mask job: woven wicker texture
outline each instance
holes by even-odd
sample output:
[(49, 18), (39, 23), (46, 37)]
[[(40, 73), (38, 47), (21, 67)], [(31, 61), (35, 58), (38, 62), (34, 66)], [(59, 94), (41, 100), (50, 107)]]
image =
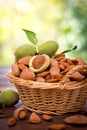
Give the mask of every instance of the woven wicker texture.
[(84, 104), (86, 103), (87, 97), (87, 78), (83, 79), (85, 80), (77, 81), (70, 81), (69, 79), (70, 75), (76, 71), (82, 70), (85, 69), (87, 70), (87, 65), (80, 65), (75, 67), (66, 74), (61, 82), (55, 83), (45, 83), (32, 81), (26, 80), (19, 78), (15, 77), (12, 73), (9, 73), (8, 75), (10, 82), (12, 82), (16, 87), (18, 91), (20, 97), (23, 103), (28, 110), (33, 111), (39, 113), (43, 113), (59, 115), (66, 113), (72, 112), (76, 112), (82, 109), (83, 109)]

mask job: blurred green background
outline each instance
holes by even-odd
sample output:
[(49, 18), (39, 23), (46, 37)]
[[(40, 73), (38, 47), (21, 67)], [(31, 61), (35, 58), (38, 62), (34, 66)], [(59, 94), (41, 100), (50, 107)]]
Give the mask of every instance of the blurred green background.
[(12, 64), (14, 60), (14, 52), (17, 47), (21, 45), (29, 42), (25, 34), (22, 30), (24, 27), (24, 29), (28, 29), (35, 32), (39, 41), (39, 44), (44, 42), (44, 41), (52, 39), (52, 40), (56, 40), (59, 44), (59, 48), (58, 53), (62, 51), (70, 48), (75, 45), (78, 45), (78, 50), (67, 53), (67, 56), (72, 58), (78, 55), (82, 57), (86, 62), (87, 60), (87, 0), (0, 0), (0, 66), (8, 66)]

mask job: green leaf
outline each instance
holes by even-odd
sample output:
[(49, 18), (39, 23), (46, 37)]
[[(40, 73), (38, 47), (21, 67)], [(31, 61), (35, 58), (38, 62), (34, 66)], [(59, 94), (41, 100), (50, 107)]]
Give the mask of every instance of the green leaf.
[(66, 50), (60, 53), (61, 54), (69, 52), (73, 50), (76, 50), (77, 49), (77, 45), (76, 44), (73, 48)]
[(72, 50), (76, 50), (77, 49), (77, 45), (76, 44), (73, 48), (66, 50), (60, 53), (55, 55), (54, 57), (58, 56), (58, 55), (66, 53), (72, 51)]
[(34, 33), (34, 32), (29, 30), (23, 29), (23, 30), (26, 34), (29, 41), (33, 43), (35, 46), (37, 44), (38, 40), (36, 37), (36, 33)]

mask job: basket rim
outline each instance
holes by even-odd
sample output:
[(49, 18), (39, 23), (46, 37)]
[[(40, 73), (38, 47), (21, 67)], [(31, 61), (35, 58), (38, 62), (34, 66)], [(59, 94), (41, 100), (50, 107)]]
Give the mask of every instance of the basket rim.
[[(87, 87), (87, 78), (78, 82), (79, 81), (75, 81), (71, 82), (72, 81), (66, 82), (62, 82), (62, 81), (55, 83), (40, 82), (37, 82), (35, 81), (22, 79), (13, 75), (12, 72), (8, 72), (10, 73), (7, 73), (8, 79), (9, 77), (10, 82), (16, 85), (23, 86), (24, 85), (30, 87), (28, 88), (32, 88), (47, 89), (53, 89), (58, 88), (56, 89), (62, 90), (66, 89), (67, 90), (72, 89), (76, 89), (80, 88), (84, 86), (85, 83)], [(35, 86), (35, 85), (39, 85), (40, 86)], [(32, 86), (30, 85), (35, 84)], [(42, 84), (43, 86), (44, 87), (41, 86)], [(69, 86), (72, 85), (72, 87)]]

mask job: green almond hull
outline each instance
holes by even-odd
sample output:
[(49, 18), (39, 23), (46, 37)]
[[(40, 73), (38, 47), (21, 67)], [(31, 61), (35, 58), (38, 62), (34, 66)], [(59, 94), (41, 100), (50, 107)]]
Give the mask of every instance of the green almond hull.
[(19, 96), (17, 92), (13, 90), (11, 90), (7, 89), (9, 90), (5, 90), (1, 93), (0, 97), (1, 99), (1, 103), (5, 105), (6, 106), (12, 106), (16, 104), (17, 104), (17, 103), (19, 100)]
[(36, 52), (36, 48), (33, 46), (29, 44), (25, 44), (16, 49), (15, 53), (14, 53), (17, 59), (19, 59), (25, 56), (34, 56)]
[(57, 42), (51, 40), (49, 41), (48, 41), (44, 43), (39, 45), (38, 48), (38, 52), (41, 54), (46, 54), (51, 57), (52, 56), (55, 54), (58, 48), (59, 47)]

